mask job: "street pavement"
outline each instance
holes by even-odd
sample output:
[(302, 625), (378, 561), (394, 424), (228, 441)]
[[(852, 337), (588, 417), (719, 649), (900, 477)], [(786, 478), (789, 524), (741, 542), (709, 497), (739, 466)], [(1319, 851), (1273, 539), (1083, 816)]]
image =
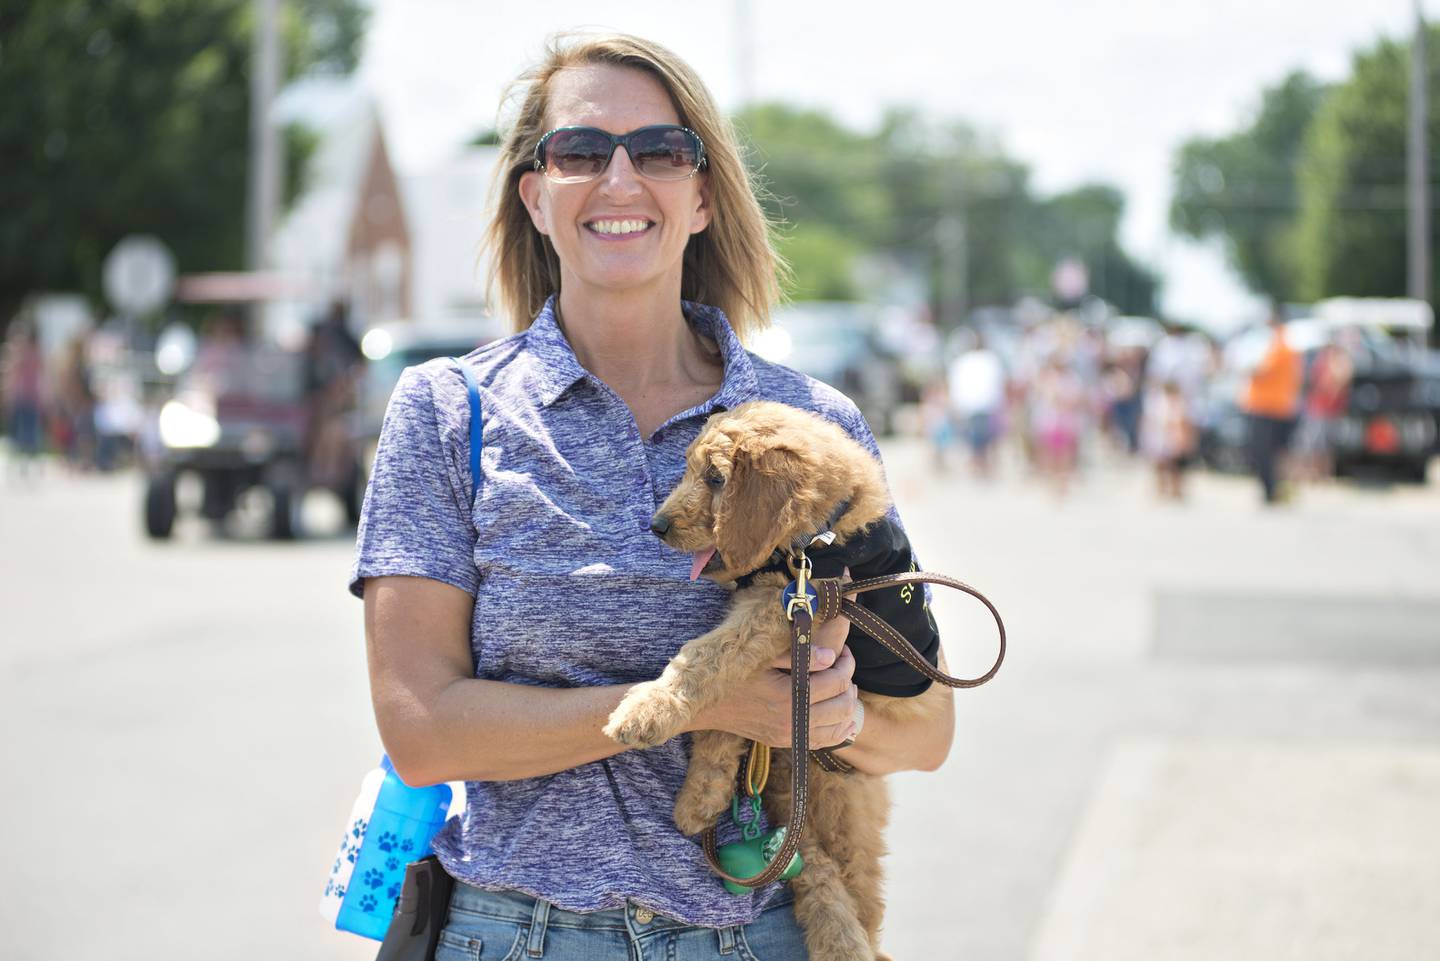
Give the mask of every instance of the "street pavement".
[[(1011, 653), (993, 684), (957, 694), (957, 743), (941, 772), (894, 776), (885, 948), (897, 958), (1031, 960), (1440, 958), (1440, 546), (1440, 478), (1425, 487), (1308, 489), (1286, 508), (1266, 511), (1245, 479), (1196, 475), (1187, 504), (1158, 503), (1145, 471), (1101, 457), (1064, 501), (1008, 463), (999, 482), (981, 483), (960, 469), (938, 476), (916, 443), (885, 445), (892, 486), (923, 563), (983, 589), (1006, 617)], [(222, 537), (194, 518), (180, 522), (174, 543), (151, 544), (141, 532), (138, 478), (61, 475), (53, 470), (43, 485), (0, 485), (4, 610), (0, 664), (2, 876), (0, 880), (0, 956), (10, 961), (62, 958), (373, 958), (375, 943), (325, 928), (315, 909), (359, 780), (379, 757), (366, 684), (360, 604), (344, 591), (352, 546), (335, 504), (316, 494), (305, 505), (315, 537), (293, 545), (264, 542), (260, 505)], [(979, 672), (993, 655), (994, 630), (982, 608), (956, 595), (935, 598), (952, 673)]]

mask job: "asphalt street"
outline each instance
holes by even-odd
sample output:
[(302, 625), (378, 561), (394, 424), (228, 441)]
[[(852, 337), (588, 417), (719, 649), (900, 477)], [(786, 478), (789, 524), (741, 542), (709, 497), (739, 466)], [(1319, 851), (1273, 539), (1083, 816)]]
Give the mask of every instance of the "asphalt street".
[[(886, 947), (898, 959), (1399, 959), (1440, 956), (1440, 642), (1440, 477), (1426, 487), (1313, 489), (1282, 510), (1265, 511), (1244, 479), (1198, 475), (1185, 505), (1158, 503), (1142, 469), (1096, 463), (1064, 502), (1010, 465), (999, 483), (981, 483), (959, 470), (937, 476), (919, 446), (900, 441), (885, 448), (892, 486), (923, 563), (980, 587), (1005, 614), (1012, 648), (1004, 670), (989, 687), (959, 693), (956, 747), (940, 773), (895, 776)], [(172, 544), (151, 544), (141, 533), (138, 478), (52, 475), (40, 486), (0, 486), (4, 616), (0, 649), (0, 821), (6, 868), (0, 878), (0, 956), (16, 961), (61, 958), (373, 958), (375, 943), (325, 928), (315, 909), (359, 780), (379, 756), (365, 677), (360, 604), (344, 591), (352, 546), (334, 504), (317, 494), (305, 506), (315, 537), (290, 545), (264, 542), (258, 512), (220, 536), (198, 520), (182, 521)], [(989, 616), (957, 595), (935, 601), (952, 670), (982, 670), (994, 651)]]

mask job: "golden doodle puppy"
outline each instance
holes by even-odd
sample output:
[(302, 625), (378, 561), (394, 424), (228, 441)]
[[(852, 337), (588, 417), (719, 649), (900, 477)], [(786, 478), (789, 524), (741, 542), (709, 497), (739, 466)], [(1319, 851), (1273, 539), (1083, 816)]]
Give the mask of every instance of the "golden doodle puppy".
[[(655, 515), (655, 529), (670, 546), (694, 553), (694, 575), (729, 583), (764, 566), (776, 551), (787, 552), (828, 527), (842, 545), (885, 517), (890, 504), (879, 464), (840, 427), (813, 414), (777, 403), (751, 402), (712, 417), (688, 451), (686, 474)], [(859, 772), (831, 773), (807, 758), (810, 767), (809, 821), (801, 845), (805, 868), (793, 881), (796, 914), (813, 961), (850, 961), (877, 957), (883, 909), (881, 860), (890, 805), (885, 779)], [(728, 696), (734, 686), (791, 649), (790, 629), (779, 599), (789, 574), (763, 571), (736, 592), (728, 618), (717, 628), (685, 644), (658, 679), (635, 687), (611, 715), (605, 734), (631, 747), (655, 746), (677, 735), (696, 713)], [(675, 822), (686, 835), (700, 834), (728, 810), (746, 740), (728, 732), (704, 731), (694, 734), (691, 763), (675, 806)], [(900, 698), (860, 691), (866, 711), (900, 718), (941, 717), (949, 688), (933, 684), (920, 696)], [(790, 815), (792, 758), (789, 750), (776, 750), (764, 799), (771, 824), (784, 824)]]

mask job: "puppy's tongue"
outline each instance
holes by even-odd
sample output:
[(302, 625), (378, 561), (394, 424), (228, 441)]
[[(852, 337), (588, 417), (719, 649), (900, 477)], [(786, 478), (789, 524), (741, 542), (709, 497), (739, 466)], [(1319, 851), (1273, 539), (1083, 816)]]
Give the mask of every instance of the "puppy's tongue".
[(716, 552), (716, 547), (711, 546), (702, 551), (695, 552), (693, 556), (692, 569), (690, 579), (692, 582), (698, 579), (705, 566)]

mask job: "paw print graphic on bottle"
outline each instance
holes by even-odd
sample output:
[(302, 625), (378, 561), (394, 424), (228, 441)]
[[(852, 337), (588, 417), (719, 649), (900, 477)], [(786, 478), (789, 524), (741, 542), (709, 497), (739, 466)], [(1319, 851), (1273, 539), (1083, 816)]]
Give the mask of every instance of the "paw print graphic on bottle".
[(319, 906), (322, 915), (340, 929), (382, 941), (388, 928), (407, 864), (430, 854), (432, 840), (445, 821), (454, 795), (449, 783), (414, 789), (400, 780), (387, 756), (364, 780)]

